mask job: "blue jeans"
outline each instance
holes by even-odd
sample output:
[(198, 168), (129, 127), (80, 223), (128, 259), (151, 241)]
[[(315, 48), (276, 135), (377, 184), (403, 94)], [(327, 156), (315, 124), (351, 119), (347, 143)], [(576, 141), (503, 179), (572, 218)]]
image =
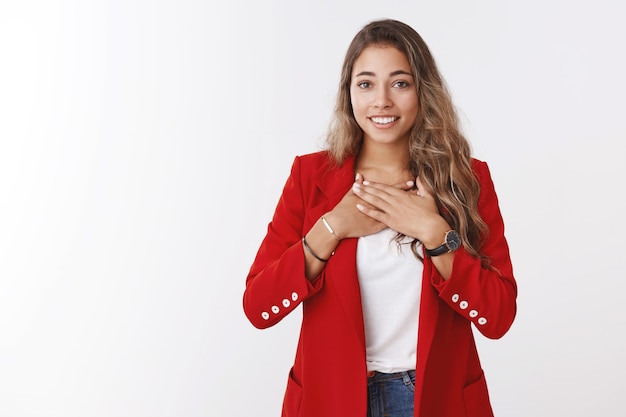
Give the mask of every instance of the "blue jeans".
[(390, 374), (375, 372), (373, 376), (368, 377), (368, 402), (367, 417), (414, 417), (414, 395), (415, 371), (407, 371)]

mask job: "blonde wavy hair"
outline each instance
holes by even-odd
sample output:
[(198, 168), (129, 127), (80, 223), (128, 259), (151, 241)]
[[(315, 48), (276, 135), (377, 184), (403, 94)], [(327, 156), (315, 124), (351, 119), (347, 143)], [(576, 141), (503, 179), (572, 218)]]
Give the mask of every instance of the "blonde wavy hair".
[[(326, 141), (328, 151), (336, 164), (341, 165), (348, 156), (357, 155), (362, 143), (363, 133), (354, 116), (350, 96), (350, 87), (354, 63), (364, 49), (373, 44), (393, 46), (405, 54), (409, 62), (418, 93), (419, 111), (410, 135), (409, 148), (410, 161), (408, 168), (413, 176), (419, 176), (422, 182), (433, 192), (441, 214), (460, 235), (466, 251), (471, 255), (481, 259), (484, 265), (488, 265), (488, 260), (479, 251), (489, 229), (478, 212), (479, 183), (471, 167), (471, 149), (469, 143), (461, 132), (457, 115), (446, 85), (426, 44), (418, 33), (408, 25), (396, 20), (386, 19), (371, 22), (362, 28), (356, 35), (349, 46), (343, 63), (336, 105)], [(416, 248), (418, 241), (412, 243), (413, 252), (419, 257)]]

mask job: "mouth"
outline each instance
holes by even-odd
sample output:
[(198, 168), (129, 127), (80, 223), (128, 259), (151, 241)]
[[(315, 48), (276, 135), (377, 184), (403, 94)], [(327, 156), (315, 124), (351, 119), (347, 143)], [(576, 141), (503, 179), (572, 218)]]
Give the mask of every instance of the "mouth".
[(370, 117), (370, 119), (374, 124), (382, 126), (388, 125), (398, 120), (399, 118), (400, 117), (387, 116), (383, 117), (379, 116), (374, 116), (376, 117)]

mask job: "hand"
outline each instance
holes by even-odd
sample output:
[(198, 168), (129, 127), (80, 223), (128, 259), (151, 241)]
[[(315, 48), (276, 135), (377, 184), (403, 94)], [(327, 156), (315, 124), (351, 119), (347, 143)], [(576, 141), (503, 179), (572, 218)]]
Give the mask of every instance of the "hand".
[[(357, 207), (364, 207), (371, 211), (376, 208), (355, 194), (353, 186), (342, 199), (325, 217), (339, 238), (343, 238), (360, 237), (379, 232), (388, 226), (386, 224), (362, 211)], [(413, 187), (413, 181), (408, 182), (385, 187), (393, 189), (401, 193)], [(357, 173), (354, 185), (362, 186), (364, 181), (361, 175)]]
[(435, 198), (423, 185), (418, 177), (415, 182), (417, 190), (413, 189), (408, 190), (373, 182), (364, 181), (355, 183), (352, 190), (365, 204), (357, 203), (356, 207), (363, 214), (380, 223), (402, 234), (418, 239), (427, 247), (435, 247), (441, 244), (443, 237), (450, 227), (443, 217), (439, 214)]

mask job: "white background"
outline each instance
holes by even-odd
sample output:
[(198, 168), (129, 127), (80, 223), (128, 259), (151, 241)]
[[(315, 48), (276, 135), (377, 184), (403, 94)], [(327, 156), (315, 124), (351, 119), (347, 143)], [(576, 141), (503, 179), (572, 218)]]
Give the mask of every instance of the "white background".
[(623, 416), (625, 412), (626, 292), (623, 183), (626, 26), (617, 1), (515, 0), (470, 1), (232, 1), (216, 3), (197, 0), (43, 1), (4, 1), (0, 6), (0, 417), (55, 416), (278, 416), (298, 333), (300, 309), (272, 329), (257, 331), (246, 320), (240, 304), (246, 275), (266, 228), (295, 155), (319, 150), (333, 105), (342, 57), (353, 35), (370, 20), (383, 17), (399, 18), (416, 28), (428, 43), (450, 87), (477, 157), (489, 162), (505, 219), (519, 290), (518, 317), (509, 333), (498, 342), (477, 337), (496, 416)]

